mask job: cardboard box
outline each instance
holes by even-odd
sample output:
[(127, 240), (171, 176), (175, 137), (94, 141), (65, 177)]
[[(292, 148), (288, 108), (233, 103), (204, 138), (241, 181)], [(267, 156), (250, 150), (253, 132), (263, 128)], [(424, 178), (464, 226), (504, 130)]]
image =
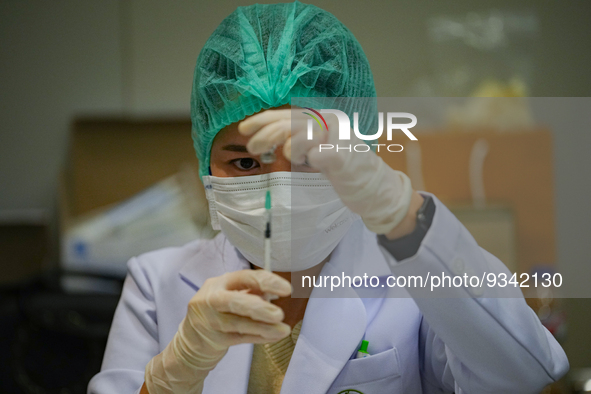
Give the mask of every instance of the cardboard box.
[[(83, 219), (129, 198), (176, 173), (184, 166), (192, 167), (196, 178), (198, 164), (193, 147), (191, 136), (191, 124), (189, 119), (151, 120), (113, 119), (77, 119), (72, 126), (70, 147), (65, 168), (62, 175), (60, 191), (60, 236), (62, 240), (62, 266), (67, 269), (121, 275), (125, 273), (125, 261), (118, 262), (118, 267), (111, 263), (104, 267), (94, 262), (86, 266), (79, 260), (67, 259), (63, 242), (69, 229)], [(201, 184), (197, 179), (195, 183), (200, 189), (196, 191), (197, 200), (194, 204), (203, 223), (207, 222), (208, 213), (207, 204)]]
[[(513, 219), (504, 214), (491, 221), (496, 234), (492, 240), (478, 240), (487, 234), (479, 224), (479, 234), (473, 234), (480, 244), (486, 245), (488, 241), (501, 245), (501, 249), (511, 253), (511, 242), (503, 238), (499, 231), (515, 231), (515, 262), (506, 262), (510, 268), (520, 272), (529, 272), (535, 265), (554, 265), (556, 258), (553, 160), (551, 132), (543, 129), (509, 132), (479, 131), (470, 132), (436, 131), (417, 133), (418, 141), (410, 141), (403, 135), (395, 135), (392, 141), (383, 140), (379, 143), (404, 145), (404, 150), (399, 153), (381, 152), (381, 157), (393, 168), (408, 173), (415, 184), (422, 183), (425, 191), (432, 192), (453, 211), (464, 211), (467, 206), (475, 211), (462, 217), (470, 218), (471, 224), (479, 215), (486, 221), (489, 214), (478, 215), (478, 209), (499, 207), (512, 213)], [(474, 202), (470, 174), (471, 155), (477, 141), (485, 141), (488, 147), (482, 168), (482, 181), (486, 198), (485, 205), (479, 208)], [(415, 156), (414, 160), (420, 162), (420, 168), (409, 169), (409, 161), (408, 152)]]

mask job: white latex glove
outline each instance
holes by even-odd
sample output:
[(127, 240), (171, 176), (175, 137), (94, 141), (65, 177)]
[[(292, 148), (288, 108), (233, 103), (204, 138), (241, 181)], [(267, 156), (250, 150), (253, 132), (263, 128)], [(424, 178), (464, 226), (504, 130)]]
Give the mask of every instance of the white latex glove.
[(320, 144), (328, 144), (345, 146), (361, 144), (366, 144), (351, 131), (351, 141), (340, 141), (338, 137), (338, 122), (336, 116), (331, 114), (325, 115), (329, 131), (315, 127), (313, 140), (307, 140), (307, 117), (298, 109), (263, 111), (241, 122), (238, 127), (239, 132), (246, 136), (252, 136), (247, 145), (248, 151), (253, 154), (261, 154), (268, 151), (274, 147), (283, 144), (283, 155), (295, 164), (307, 164), (321, 171), (331, 182), (342, 201), (352, 211), (360, 215), (369, 230), (379, 234), (388, 234), (403, 220), (408, 211), (413, 190), (409, 178), (402, 172), (393, 170), (378, 156), (373, 151), (363, 152), (331, 149), (319, 151)]
[(147, 364), (145, 372), (146, 388), (150, 394), (196, 394), (202, 392), (204, 379), (223, 357), (230, 346), (243, 343), (260, 343), (275, 342), (289, 335), (290, 327), (282, 322), (284, 315), (282, 309), (260, 298), (264, 294), (272, 294), (278, 296), (288, 296), (291, 292), (291, 286), (288, 281), (273, 273), (261, 270), (244, 270), (225, 274), (207, 280), (189, 302), (187, 314), (170, 344)]

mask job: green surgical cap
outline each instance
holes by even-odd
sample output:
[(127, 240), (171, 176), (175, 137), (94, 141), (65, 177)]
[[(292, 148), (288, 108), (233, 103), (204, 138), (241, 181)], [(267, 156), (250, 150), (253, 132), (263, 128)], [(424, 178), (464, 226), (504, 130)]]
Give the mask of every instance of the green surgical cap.
[[(292, 3), (262, 5), (258, 4), (239, 8), (221, 22), (205, 44), (198, 57), (194, 77), (191, 100), (192, 136), (200, 167), (200, 177), (209, 173), (211, 147), (216, 134), (223, 128), (261, 110), (289, 104), (292, 97), (375, 97), (375, 87), (368, 61), (359, 43), (350, 31), (333, 15), (317, 7), (296, 2)], [(360, 129), (366, 129), (371, 122), (364, 122), (360, 114)]]

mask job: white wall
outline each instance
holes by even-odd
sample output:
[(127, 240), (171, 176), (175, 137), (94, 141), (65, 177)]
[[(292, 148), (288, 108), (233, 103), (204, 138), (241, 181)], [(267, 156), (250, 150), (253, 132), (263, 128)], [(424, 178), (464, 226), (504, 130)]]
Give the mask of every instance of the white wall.
[(0, 203), (0, 210), (29, 209), (46, 209), (52, 205), (58, 170), (62, 162), (67, 144), (68, 124), (75, 113), (105, 113), (120, 112), (122, 108), (122, 76), (119, 20), (120, 5), (118, 0), (94, 1), (61, 0), (51, 2), (29, 1), (0, 1), (0, 98)]

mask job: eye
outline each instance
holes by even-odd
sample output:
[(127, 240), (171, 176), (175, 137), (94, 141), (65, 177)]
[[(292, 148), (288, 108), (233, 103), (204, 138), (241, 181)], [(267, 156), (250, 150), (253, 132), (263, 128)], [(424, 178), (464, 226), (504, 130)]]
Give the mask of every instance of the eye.
[(258, 167), (259, 165), (257, 161), (252, 158), (242, 158), (238, 159), (232, 160), (232, 164), (234, 164), (238, 169), (246, 171), (251, 170)]

